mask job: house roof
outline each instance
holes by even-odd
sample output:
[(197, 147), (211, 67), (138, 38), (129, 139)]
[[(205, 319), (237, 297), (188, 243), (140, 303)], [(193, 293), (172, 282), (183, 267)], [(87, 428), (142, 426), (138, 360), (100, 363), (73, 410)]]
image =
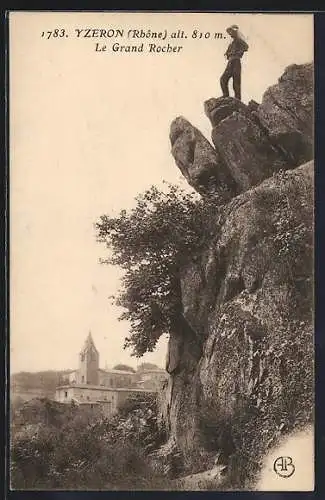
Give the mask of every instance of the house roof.
[(135, 375), (135, 373), (130, 371), (123, 370), (109, 369), (99, 369), (99, 371), (109, 374), (113, 374), (130, 375)]
[(98, 399), (94, 401), (85, 401), (79, 400), (75, 398), (70, 401), (72, 401), (77, 404), (80, 405), (95, 405), (108, 404), (106, 405), (111, 404), (111, 402), (104, 399)]
[[(130, 375), (134, 375), (137, 373), (128, 371), (121, 370), (107, 369), (103, 369), (99, 368), (98, 371), (109, 374), (115, 374)], [(69, 375), (77, 373), (79, 370), (77, 369), (70, 371)]]
[(160, 368), (156, 368), (158, 369), (147, 369), (141, 370), (137, 373), (142, 373), (140, 374), (147, 373), (159, 373), (166, 374), (167, 376), (167, 372), (164, 369)]
[(77, 388), (85, 390), (96, 390), (104, 392), (106, 391), (109, 392), (154, 392), (156, 391), (144, 389), (130, 388), (113, 388), (104, 386), (100, 386), (87, 384), (88, 385), (78, 384), (65, 384), (67, 385), (58, 386), (56, 390), (62, 389)]

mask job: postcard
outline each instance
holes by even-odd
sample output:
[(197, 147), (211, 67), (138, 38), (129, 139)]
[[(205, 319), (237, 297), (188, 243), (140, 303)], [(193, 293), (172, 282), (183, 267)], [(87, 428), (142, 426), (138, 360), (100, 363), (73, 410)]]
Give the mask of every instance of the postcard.
[(314, 487), (314, 111), (313, 14), (303, 13), (85, 12), (15, 11), (9, 12), (10, 259), (10, 486), (12, 490), (312, 491)]

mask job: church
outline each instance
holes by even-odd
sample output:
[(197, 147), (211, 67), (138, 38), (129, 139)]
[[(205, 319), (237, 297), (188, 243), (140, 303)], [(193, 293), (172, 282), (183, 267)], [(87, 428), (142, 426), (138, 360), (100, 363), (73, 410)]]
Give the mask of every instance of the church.
[(105, 416), (109, 416), (117, 412), (119, 406), (130, 396), (137, 393), (148, 393), (157, 392), (160, 385), (167, 375), (163, 369), (145, 370), (140, 373), (118, 370), (104, 370), (99, 368), (99, 353), (95, 346), (91, 333), (90, 332), (79, 354), (79, 365), (78, 369), (69, 373), (69, 379), (67, 384), (61, 385), (56, 389), (55, 399), (60, 402), (67, 403), (73, 402), (79, 405), (89, 406), (100, 410)]

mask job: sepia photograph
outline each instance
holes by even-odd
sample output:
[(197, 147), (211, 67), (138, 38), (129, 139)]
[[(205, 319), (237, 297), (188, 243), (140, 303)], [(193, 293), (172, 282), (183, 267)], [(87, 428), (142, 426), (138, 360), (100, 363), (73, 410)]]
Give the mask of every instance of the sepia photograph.
[(9, 426), (9, 462), (10, 490), (91, 491), (314, 491), (314, 475), (314, 19), (311, 13), (261, 13), (10, 11), (8, 17), (10, 265)]

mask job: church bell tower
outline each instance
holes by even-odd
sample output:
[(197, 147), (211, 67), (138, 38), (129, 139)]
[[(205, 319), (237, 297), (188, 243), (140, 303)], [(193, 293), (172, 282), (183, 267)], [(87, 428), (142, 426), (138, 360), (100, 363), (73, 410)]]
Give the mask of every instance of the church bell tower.
[(90, 331), (88, 336), (79, 354), (79, 360), (78, 383), (81, 384), (98, 385), (99, 381), (98, 371), (99, 369), (99, 354), (96, 348)]

